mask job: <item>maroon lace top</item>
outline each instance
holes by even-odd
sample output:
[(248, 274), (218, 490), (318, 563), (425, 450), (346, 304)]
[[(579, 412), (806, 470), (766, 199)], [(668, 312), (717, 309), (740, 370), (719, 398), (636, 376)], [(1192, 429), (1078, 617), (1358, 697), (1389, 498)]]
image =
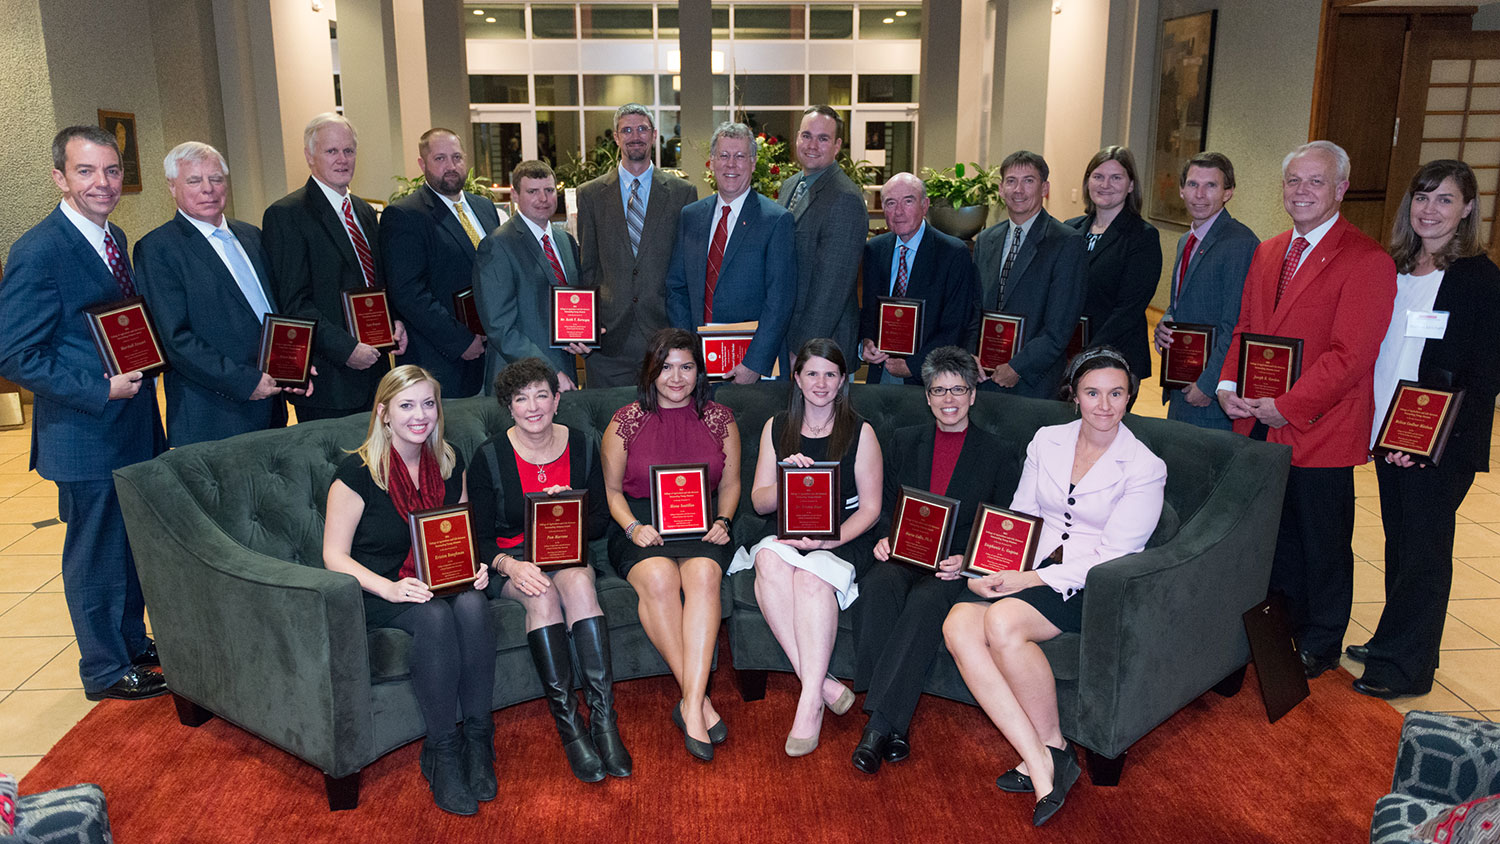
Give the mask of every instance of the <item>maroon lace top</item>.
[(725, 462), (723, 447), (733, 415), (728, 408), (711, 401), (706, 404), (703, 417), (699, 418), (691, 405), (682, 408), (660, 409), (654, 413), (645, 413), (637, 402), (621, 408), (613, 417), (627, 453), (627, 460), (622, 487), (624, 494), (631, 498), (646, 498), (650, 492), (650, 465), (697, 463), (708, 463), (710, 487), (717, 489)]

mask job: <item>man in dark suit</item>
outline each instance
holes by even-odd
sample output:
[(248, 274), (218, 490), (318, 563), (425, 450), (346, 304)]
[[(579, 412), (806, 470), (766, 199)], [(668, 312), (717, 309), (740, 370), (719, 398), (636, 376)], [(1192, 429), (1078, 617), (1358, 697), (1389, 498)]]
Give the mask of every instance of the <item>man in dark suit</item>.
[[(981, 307), (1025, 317), (1023, 342), (1010, 361), (987, 373), (981, 367), (982, 389), (998, 389), (1035, 398), (1053, 398), (1061, 381), (1065, 350), (1081, 315), (1086, 292), (1086, 247), (1083, 235), (1052, 218), (1041, 205), (1050, 192), (1049, 167), (1041, 156), (1025, 150), (1012, 153), (1002, 162), (1002, 188), (1008, 219), (982, 232), (975, 241), (975, 259), (981, 283)], [(969, 349), (977, 348), (979, 322), (977, 314), (966, 339)]]
[(1219, 152), (1204, 152), (1194, 156), (1184, 167), (1180, 179), (1180, 193), (1193, 222), (1177, 246), (1177, 256), (1170, 284), (1171, 305), (1158, 325), (1154, 341), (1159, 352), (1173, 344), (1169, 322), (1215, 325), (1215, 342), (1198, 381), (1180, 389), (1164, 391), (1163, 401), (1169, 402), (1168, 417), (1202, 427), (1229, 430), (1233, 427), (1215, 398), (1219, 376), (1238, 317), (1245, 277), (1259, 240), (1250, 229), (1232, 217), (1224, 206), (1233, 195), (1235, 180), (1232, 162)]
[(158, 696), (167, 690), (162, 675), (145, 669), (159, 664), (154, 643), (146, 636), (143, 599), (112, 478), (112, 470), (149, 459), (165, 448), (153, 382), (137, 370), (111, 377), (103, 372), (84, 309), (136, 295), (124, 233), (106, 219), (119, 201), (124, 176), (114, 135), (92, 126), (73, 126), (59, 132), (52, 143), (53, 179), (63, 196), (60, 206), (13, 243), (0, 289), (0, 374), (35, 393), (30, 467), (58, 486), (59, 518), (67, 525), (62, 556), (64, 593), (80, 653), (79, 668), (85, 694), (91, 700), (110, 698), (132, 700)]
[(463, 191), (469, 167), (459, 137), (451, 130), (433, 127), (420, 137), (418, 163), (426, 184), (391, 205), (382, 213), (379, 228), (380, 247), (392, 304), (408, 325), (408, 350), (402, 361), (423, 366), (438, 379), (445, 399), (479, 394), (484, 376), (484, 336), (473, 334), (457, 313), (453, 295), (470, 286), (477, 247), (484, 236), (501, 225), (492, 199)]
[[(868, 363), (867, 383), (903, 383), (920, 385), (922, 363), (934, 348), (962, 343), (978, 311), (979, 287), (976, 270), (966, 244), (925, 224), (925, 216), (930, 204), (923, 181), (909, 173), (897, 173), (883, 186), (881, 194), (884, 214), (890, 232), (871, 239), (863, 249), (863, 303), (860, 322), (860, 356)], [(876, 349), (879, 297), (922, 299), (924, 312), (917, 352), (909, 357), (890, 356)]]
[(541, 358), (557, 371), (561, 390), (575, 389), (576, 368), (573, 355), (587, 355), (592, 348), (576, 343), (563, 347), (551, 347), (551, 304), (548, 298), (553, 287), (578, 286), (580, 278), (578, 245), (561, 225), (549, 222), (558, 207), (554, 172), (542, 161), (525, 161), (512, 171), (512, 196), (519, 212), (480, 243), (473, 275), (476, 305), (488, 339), (483, 392), (493, 394), (495, 376), (508, 364), (530, 357)]
[[(390, 369), (387, 356), (368, 344), (359, 342), (347, 330), (340, 293), (345, 290), (383, 286), (375, 210), (348, 190), (355, 170), (357, 139), (353, 126), (341, 114), (325, 113), (313, 118), (304, 129), (305, 157), (311, 173), (306, 184), (268, 207), (263, 216), (263, 244), (270, 259), (274, 298), (284, 313), (318, 321), (313, 361), (319, 372), (308, 395), (293, 398), (299, 421), (341, 417), (370, 410), (378, 380)], [(398, 356), (406, 350), (406, 335), (403, 323), (394, 321)]]
[(622, 152), (618, 167), (581, 186), (577, 193), (579, 245), (583, 285), (600, 288), (599, 315), (603, 330), (600, 347), (585, 358), (589, 387), (634, 386), (649, 337), (667, 325), (665, 281), (682, 209), (698, 197), (691, 183), (653, 166), (656, 132), (649, 108), (633, 103), (621, 106), (615, 113), (615, 138)]
[(755, 136), (743, 123), (722, 123), (712, 137), (710, 162), (718, 192), (683, 209), (666, 284), (669, 322), (675, 327), (690, 330), (707, 323), (759, 322), (744, 361), (734, 367), (730, 377), (738, 384), (749, 384), (770, 373), (782, 351), (791, 314), (796, 301), (797, 265), (793, 214), (751, 189), (758, 152)]
[(226, 217), (223, 213), (228, 194), (226, 161), (214, 147), (198, 142), (186, 142), (175, 147), (166, 158), (164, 173), (180, 213), (139, 240), (134, 251), (140, 289), (151, 309), (172, 367), (165, 375), (168, 444), (174, 447), (285, 425), (287, 416), (281, 388), (258, 367), (260, 336), (265, 315), (276, 310), (258, 228)]
[(779, 202), (793, 213), (796, 224), (797, 284), (796, 305), (788, 328), (786, 345), (789, 363), (808, 339), (830, 337), (848, 354), (859, 336), (860, 316), (856, 295), (860, 259), (868, 234), (867, 208), (862, 190), (844, 173), (837, 160), (842, 148), (843, 123), (837, 112), (827, 105), (813, 105), (805, 111), (796, 139), (796, 156), (802, 170), (782, 183)]
[[(1373, 369), (1394, 302), (1396, 282), (1395, 264), (1380, 246), (1339, 215), (1339, 205), (1348, 187), (1349, 158), (1341, 148), (1327, 141), (1315, 141), (1293, 150), (1283, 162), (1283, 203), (1295, 226), (1258, 246), (1244, 285), (1240, 315), (1220, 376), (1216, 397), (1238, 433), (1290, 446), (1292, 455), (1269, 590), (1285, 597), (1305, 674), (1311, 678), (1337, 666), (1352, 605), (1354, 496), (1353, 467), (1367, 461), (1373, 413)], [(1274, 398), (1243, 399), (1236, 394), (1241, 335), (1249, 332), (1302, 340), (1301, 374), (1288, 391)]]

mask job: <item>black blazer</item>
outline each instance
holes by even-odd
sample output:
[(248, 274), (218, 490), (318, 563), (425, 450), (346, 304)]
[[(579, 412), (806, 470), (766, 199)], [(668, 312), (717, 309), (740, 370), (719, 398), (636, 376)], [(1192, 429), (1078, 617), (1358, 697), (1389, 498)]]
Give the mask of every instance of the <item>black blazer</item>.
[[(489, 563), (500, 553), (496, 539), (522, 534), (525, 524), (525, 496), (516, 464), (516, 452), (506, 433), (502, 431), (479, 445), (469, 465), (467, 482), (477, 554), (482, 562)], [(589, 536), (590, 540), (602, 537), (610, 521), (603, 482), (599, 446), (582, 431), (570, 428), (568, 437), (570, 485), (573, 489), (586, 489), (589, 497)], [(520, 559), (523, 550), (518, 547), (509, 553)], [(579, 485), (579, 478), (585, 478), (585, 484)]]
[[(971, 418), (958, 461), (944, 495), (961, 501), (949, 548), (949, 554), (964, 552), (980, 502), (1007, 506), (1014, 491), (1015, 479), (1013, 472), (1002, 471), (1000, 458), (1004, 445), (998, 437), (976, 426)], [(936, 422), (927, 423), (900, 429), (894, 435), (891, 447), (885, 450), (884, 493), (879, 535), (888, 535), (892, 518), (903, 485), (930, 491)]]
[[(924, 300), (923, 323), (918, 351), (907, 359), (912, 375), (905, 380), (909, 384), (921, 384), (920, 371), (925, 357), (936, 347), (964, 344), (970, 324), (976, 321), (979, 302), (979, 286), (976, 268), (964, 243), (928, 225), (909, 270), (907, 298)], [(867, 241), (863, 254), (863, 305), (860, 313), (859, 338), (875, 340), (878, 326), (878, 297), (892, 296), (891, 263), (897, 235), (889, 232)], [(870, 364), (867, 371), (867, 383), (879, 383), (884, 370), (883, 365)], [(847, 358), (857, 354), (857, 350), (844, 349)]]
[[(1151, 301), (1161, 276), (1162, 256), (1159, 233), (1126, 205), (1101, 236), (1093, 250), (1087, 252), (1087, 290), (1082, 314), (1090, 318), (1090, 347), (1109, 345), (1120, 351), (1137, 377), (1144, 380), (1151, 374), (1151, 356), (1145, 312)], [(1065, 222), (1086, 237), (1093, 222), (1092, 216), (1079, 216)]]
[(1419, 382), (1425, 386), (1467, 390), (1443, 456), (1445, 467), (1450, 460), (1479, 472), (1488, 472), (1495, 400), (1500, 391), (1500, 359), (1494, 347), (1494, 320), (1500, 313), (1500, 269), (1484, 254), (1454, 260), (1445, 273), (1434, 302), (1434, 310), (1449, 312), (1449, 321), (1443, 338), (1426, 340), (1419, 367)]

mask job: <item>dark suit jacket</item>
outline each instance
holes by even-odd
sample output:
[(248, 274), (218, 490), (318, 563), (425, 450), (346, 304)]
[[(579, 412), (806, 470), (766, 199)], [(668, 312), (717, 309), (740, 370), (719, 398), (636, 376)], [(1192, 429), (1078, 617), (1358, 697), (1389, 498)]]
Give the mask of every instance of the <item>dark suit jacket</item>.
[[(253, 401), (248, 398), (262, 380), (258, 362), (262, 325), (225, 264), (208, 240), (179, 212), (171, 220), (144, 236), (135, 247), (135, 262), (139, 271), (137, 282), (152, 311), (172, 367), (164, 376), (169, 444), (174, 447), (272, 427), (275, 417), (285, 423), (284, 406), (277, 413), (280, 396)], [(259, 230), (249, 224), (229, 219), (228, 227), (244, 248), (273, 312), (277, 306)]]
[[(275, 298), (283, 313), (318, 321), (313, 362), (319, 373), (313, 380), (313, 396), (293, 396), (293, 405), (338, 409), (369, 409), (378, 383), (390, 366), (386, 355), (363, 371), (349, 368), (347, 362), (357, 343), (347, 330), (340, 295), (344, 290), (366, 287), (360, 265), (345, 226), (311, 176), (305, 185), (267, 207), (263, 217), (263, 246), (270, 259)], [(370, 246), (378, 280), (383, 278), (376, 214), (367, 203), (351, 194), (355, 216)]]
[[(1382, 248), (1341, 215), (1326, 235), (1304, 257), (1276, 307), (1275, 297), (1282, 266), (1294, 233), (1286, 231), (1262, 243), (1256, 250), (1243, 290), (1241, 311), (1220, 377), (1233, 382), (1238, 380), (1240, 334), (1254, 333), (1303, 339), (1300, 377), (1288, 392), (1275, 399), (1276, 408), (1289, 424), (1269, 430), (1268, 441), (1291, 446), (1293, 467), (1349, 467), (1367, 461), (1373, 412), (1373, 367), (1392, 312), (1396, 286), (1395, 264)], [(1248, 436), (1255, 422), (1253, 418), (1235, 420), (1234, 431)]]
[[(958, 460), (946, 491), (940, 493), (960, 501), (948, 554), (963, 553), (980, 503), (1001, 504), (1010, 500), (1017, 479), (1013, 471), (1002, 471), (1004, 445), (998, 437), (974, 425), (971, 419)], [(936, 422), (926, 422), (918, 425), (900, 429), (894, 435), (891, 447), (885, 450), (884, 487), (883, 505), (877, 535), (887, 536), (903, 485), (930, 492)]]
[[(152, 458), (166, 448), (156, 402), (154, 378), (144, 380), (137, 395), (127, 400), (109, 400), (109, 382), (92, 339), (84, 308), (121, 299), (119, 287), (103, 259), (58, 208), (13, 243), (0, 286), (0, 375), (35, 393), (29, 466), (46, 479), (59, 482), (109, 480), (114, 469)], [(122, 231), (112, 224), (108, 228), (128, 266), (127, 242)]]
[[(474, 269), (475, 302), (488, 337), (483, 394), (492, 395), (495, 376), (508, 364), (529, 357), (537, 357), (571, 378), (575, 376), (574, 357), (565, 350), (549, 346), (551, 310), (549, 291), (558, 284), (553, 269), (540, 244), (518, 213), (481, 242)], [(570, 283), (575, 284), (580, 277), (577, 242), (559, 225), (550, 223), (550, 235), (559, 260)]]
[[(909, 384), (921, 384), (920, 369), (925, 358), (935, 347), (963, 344), (971, 324), (977, 317), (979, 290), (977, 272), (964, 243), (927, 225), (910, 270), (906, 297), (924, 300), (923, 326), (918, 351), (907, 359), (912, 375), (905, 380)], [(863, 302), (859, 330), (860, 339), (877, 339), (878, 297), (891, 296), (891, 263), (897, 235), (887, 232), (868, 241), (863, 250)], [(884, 370), (883, 364), (869, 364), (867, 371), (867, 383), (879, 383)]]
[[(752, 190), (748, 192), (722, 260), (714, 298), (714, 321), (728, 323), (757, 320), (759, 324), (744, 361), (748, 368), (762, 375), (769, 375), (782, 349), (796, 296), (797, 272), (794, 220), (790, 212)], [(713, 219), (718, 198), (716, 193), (683, 208), (678, 235), (666, 282), (668, 318), (673, 326), (693, 330), (702, 323), (708, 251), (717, 220)]]
[[(445, 399), (479, 394), (484, 370), (483, 356), (466, 362), (460, 358), (475, 337), (457, 316), (452, 295), (470, 286), (476, 251), (450, 206), (430, 188), (425, 186), (387, 207), (380, 217), (380, 246), (391, 303), (402, 316), (408, 330), (408, 346), (401, 362), (422, 365), (439, 380)], [(481, 238), (501, 225), (492, 199), (466, 192), (467, 203), (479, 221), (478, 232)]]
[(638, 255), (631, 254), (624, 209), (621, 199), (618, 166), (580, 187), (577, 194), (580, 261), (583, 285), (600, 287), (599, 315), (605, 330), (599, 348), (585, 358), (590, 386), (633, 386), (650, 336), (668, 326), (665, 281), (677, 236), (682, 209), (697, 198), (696, 189), (688, 182), (654, 166)]
[[(794, 212), (796, 226), (797, 288), (795, 308), (785, 339), (789, 358), (794, 358), (806, 340), (823, 337), (835, 339), (848, 360), (854, 360), (859, 334), (860, 314), (856, 294), (859, 277), (859, 261), (868, 236), (868, 211), (862, 191), (837, 165), (828, 166), (811, 184), (798, 211)], [(779, 203), (786, 208), (805, 174), (798, 172), (781, 186)]]
[[(1215, 397), (1220, 373), (1239, 314), (1245, 277), (1259, 240), (1249, 228), (1232, 218), (1226, 208), (1197, 243), (1188, 265), (1187, 276), (1179, 285), (1177, 281), (1188, 234), (1179, 239), (1172, 277), (1168, 281), (1172, 302), (1163, 320), (1216, 326), (1215, 345), (1195, 386), (1209, 396)], [(1229, 429), (1231, 423), (1216, 400), (1201, 408), (1189, 404), (1180, 390), (1171, 390), (1169, 418), (1202, 426)]]
[[(1150, 303), (1160, 279), (1162, 260), (1160, 238), (1156, 228), (1125, 206), (1100, 237), (1093, 251), (1086, 250), (1088, 269), (1083, 315), (1090, 318), (1089, 347), (1109, 345), (1121, 352), (1137, 377), (1144, 380), (1152, 373), (1151, 353), (1145, 312)], [(1094, 220), (1089, 216), (1079, 216), (1065, 223), (1086, 236)]]
[[(1085, 241), (1077, 231), (1055, 220), (1042, 208), (1030, 228), (1012, 266), (1003, 301), (998, 301), (998, 285), (1010, 223), (1008, 218), (980, 233), (975, 242), (975, 260), (981, 283), (981, 308), (1025, 316), (1025, 338), (1010, 363), (1022, 379), (1010, 391), (1035, 398), (1053, 398), (1062, 379), (1065, 351), (1084, 307), (1087, 253)], [(977, 314), (965, 344), (977, 349), (978, 325)]]

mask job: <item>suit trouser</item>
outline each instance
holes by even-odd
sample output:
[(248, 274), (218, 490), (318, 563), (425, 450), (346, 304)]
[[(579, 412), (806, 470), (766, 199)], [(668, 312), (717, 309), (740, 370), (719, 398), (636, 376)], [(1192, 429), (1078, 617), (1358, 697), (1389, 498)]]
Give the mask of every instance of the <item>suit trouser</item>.
[(1192, 406), (1179, 389), (1172, 389), (1168, 398), (1168, 406), (1167, 419), (1184, 422), (1202, 428), (1229, 431), (1233, 431), (1233, 423), (1219, 407), (1216, 399), (1207, 407), (1201, 408)]
[(588, 388), (627, 386), (636, 386), (644, 349), (643, 345), (640, 351), (623, 356), (608, 356), (601, 350), (595, 350), (584, 359)]
[(131, 667), (131, 657), (144, 652), (148, 644), (144, 621), (144, 603), (113, 480), (84, 481), (58, 482), (60, 519), (67, 525), (61, 562), (65, 597), (80, 652), (80, 674), (85, 692), (100, 692), (117, 682)]
[(853, 629), (856, 649), (855, 689), (868, 689), (864, 710), (885, 717), (896, 731), (906, 732), (943, 638), (942, 625), (951, 607), (967, 590), (966, 579), (941, 580), (928, 570), (897, 562), (878, 562), (860, 582)]
[(1292, 466), (1289, 472), (1270, 581), (1270, 592), (1285, 595), (1298, 648), (1317, 657), (1332, 657), (1340, 653), (1352, 606), (1353, 553), (1352, 540), (1355, 505), (1353, 467), (1316, 468)]
[(1392, 466), (1382, 460), (1375, 463), (1385, 535), (1385, 607), (1370, 643), (1364, 676), (1369, 682), (1394, 689), (1422, 693), (1430, 690), (1436, 668), (1452, 580), (1456, 512), (1473, 482), (1474, 470), (1451, 463), (1417, 469)]

